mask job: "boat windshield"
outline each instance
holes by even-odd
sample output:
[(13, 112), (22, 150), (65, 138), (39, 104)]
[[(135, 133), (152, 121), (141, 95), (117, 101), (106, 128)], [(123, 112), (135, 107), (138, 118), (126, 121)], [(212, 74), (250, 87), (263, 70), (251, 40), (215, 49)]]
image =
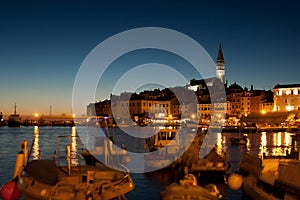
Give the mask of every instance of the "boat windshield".
[(161, 131), (159, 135), (159, 136), (158, 140), (173, 140), (175, 138), (176, 134), (176, 132), (174, 131)]

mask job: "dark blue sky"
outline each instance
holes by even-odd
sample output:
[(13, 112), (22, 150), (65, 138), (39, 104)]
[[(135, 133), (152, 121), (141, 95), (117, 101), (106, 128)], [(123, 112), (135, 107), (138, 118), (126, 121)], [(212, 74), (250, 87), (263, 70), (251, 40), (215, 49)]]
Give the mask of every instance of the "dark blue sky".
[[(78, 69), (89, 52), (105, 39), (115, 34), (129, 29), (141, 27), (162, 27), (176, 30), (190, 36), (204, 47), (214, 60), (216, 59), (219, 43), (222, 43), (226, 66), (226, 78), (229, 84), (236, 82), (243, 86), (250, 87), (250, 83), (259, 89), (271, 89), (278, 83), (299, 83), (300, 66), (298, 61), (300, 41), (299, 11), (300, 5), (299, 1), (281, 1), (277, 0), (267, 1), (242, 1), (237, 1), (127, 1), (1, 1), (0, 12), (0, 110), (5, 114), (10, 114), (13, 110), (13, 103), (18, 102), (18, 112), (26, 114), (39, 113), (48, 114), (50, 104), (53, 108), (53, 114), (71, 113), (72, 107), (72, 93), (73, 83)], [(160, 57), (172, 59), (165, 62), (184, 66), (182, 61), (174, 59), (170, 56), (156, 56), (158, 61), (164, 62)], [(130, 65), (136, 62), (134, 56), (129, 59), (124, 59), (124, 63), (119, 64), (120, 69), (124, 65)], [(143, 58), (148, 61), (153, 52)], [(105, 98), (101, 94), (97, 94), (97, 98)], [(140, 53), (137, 60), (143, 60)], [(160, 55), (157, 51), (154, 55)]]

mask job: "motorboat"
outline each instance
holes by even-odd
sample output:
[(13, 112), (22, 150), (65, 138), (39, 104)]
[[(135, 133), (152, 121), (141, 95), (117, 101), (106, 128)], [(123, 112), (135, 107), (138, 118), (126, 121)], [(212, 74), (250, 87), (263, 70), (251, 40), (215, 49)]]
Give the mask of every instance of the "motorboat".
[(257, 156), (250, 153), (246, 153), (242, 162), (239, 167), (238, 173), (230, 176), (228, 181), (230, 189), (238, 189), (241, 187), (243, 188), (243, 192), (248, 196), (253, 199), (257, 199), (268, 200), (272, 199), (276, 200), (282, 199), (287, 200), (298, 200), (300, 195), (300, 164), (299, 155), (297, 159), (286, 158), (268, 158), (262, 159)]
[(248, 141), (248, 138), (245, 134), (244, 136), (240, 138), (241, 137), (236, 137), (230, 138), (231, 145), (246, 145)]
[[(69, 136), (59, 136), (57, 140), (58, 142), (57, 149), (54, 153), (52, 158), (43, 158), (39, 156), (34, 159), (28, 160), (28, 142), (24, 141), (22, 144), (22, 151), (18, 155), (13, 180), (4, 185), (1, 191), (1, 196), (12, 196), (9, 198), (18, 199), (14, 195), (19, 192), (23, 194), (25, 200), (44, 200), (48, 199), (55, 200), (80, 200), (84, 199), (93, 200), (126, 199), (125, 195), (136, 187), (135, 186), (127, 169), (119, 170), (110, 168), (99, 162), (90, 154), (86, 154), (87, 149), (82, 146), (78, 145), (80, 140), (78, 136)], [(72, 145), (76, 139), (77, 141), (76, 152)], [(96, 162), (87, 162), (87, 155)], [(85, 152), (85, 158), (81, 155)], [(62, 142), (66, 140), (71, 142)], [(11, 189), (6, 187), (10, 187), (14, 189)], [(9, 192), (13, 190), (15, 192)]]
[(179, 138), (178, 131), (178, 126), (168, 126), (158, 130), (152, 137), (146, 139), (145, 143), (146, 147), (145, 149), (147, 148), (149, 149), (149, 153), (144, 155), (145, 170), (146, 172), (150, 171), (154, 171), (158, 169), (162, 169), (170, 166), (180, 157), (182, 150), (183, 146), (180, 141)]
[(183, 177), (184, 178), (178, 182), (180, 183), (173, 183), (167, 186), (166, 186), (165, 190), (160, 193), (161, 199), (164, 200), (186, 199), (192, 199), (211, 200), (218, 200), (222, 198), (222, 196), (219, 191), (216, 185), (214, 184), (208, 184), (204, 187), (201, 186), (197, 184), (197, 180), (195, 176), (192, 174), (187, 174)]
[(221, 179), (226, 181), (229, 170), (231, 166), (227, 159), (226, 153), (225, 152), (219, 153), (218, 154), (216, 148), (212, 148), (206, 156), (202, 158), (199, 158), (193, 162), (190, 168), (190, 173), (196, 174), (200, 173), (203, 178), (210, 178)]

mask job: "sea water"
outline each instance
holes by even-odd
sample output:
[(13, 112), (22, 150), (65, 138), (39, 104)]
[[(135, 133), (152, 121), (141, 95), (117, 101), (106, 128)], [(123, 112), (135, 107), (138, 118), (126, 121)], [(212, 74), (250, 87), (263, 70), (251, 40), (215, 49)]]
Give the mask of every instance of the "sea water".
[[(98, 129), (93, 127), (79, 127), (75, 128), (69, 127), (24, 127), (18, 128), (0, 127), (0, 186), (11, 180), (13, 175), (16, 156), (20, 150), (20, 143), (24, 140), (28, 140), (29, 149), (32, 145), (34, 150), (31, 155), (37, 154), (50, 157), (54, 155), (54, 152), (57, 146), (57, 136), (64, 135), (71, 135), (77, 128), (81, 132), (85, 130)], [(231, 146), (230, 141), (230, 137), (236, 137), (238, 133), (220, 133), (217, 138), (217, 149), (219, 148), (227, 153), (228, 160), (231, 164), (230, 173), (236, 171), (242, 158), (243, 152), (247, 151), (251, 151), (256, 154), (263, 152), (261, 151), (280, 152), (286, 151), (283, 149), (264, 149), (260, 147), (263, 145), (278, 145), (290, 145), (291, 140), (288, 133), (248, 133), (249, 143), (247, 146)], [(169, 174), (155, 173), (151, 174), (133, 173), (131, 175), (135, 184), (135, 189), (125, 196), (129, 199), (144, 199), (155, 200), (160, 198), (160, 191), (164, 190), (165, 186), (176, 180), (173, 176)], [(110, 132), (113, 132), (113, 136), (116, 144), (122, 144), (133, 149), (137, 152), (143, 152), (143, 143), (141, 138), (132, 139), (128, 139), (120, 129), (115, 128)], [(234, 191), (228, 188), (227, 184), (221, 183), (216, 183), (224, 199), (237, 200), (242, 198), (242, 190)], [(81, 139), (86, 146), (93, 146), (94, 142), (94, 138), (87, 137)], [(34, 141), (33, 143), (34, 138), (39, 138)]]

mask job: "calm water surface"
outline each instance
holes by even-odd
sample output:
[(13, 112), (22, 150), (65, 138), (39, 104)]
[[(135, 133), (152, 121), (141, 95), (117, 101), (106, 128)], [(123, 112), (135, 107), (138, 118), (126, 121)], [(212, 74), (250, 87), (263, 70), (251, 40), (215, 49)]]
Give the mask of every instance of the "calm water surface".
[[(42, 127), (38, 128), (30, 127), (12, 128), (4, 127), (0, 127), (0, 186), (12, 178), (14, 169), (16, 155), (20, 150), (20, 143), (24, 140), (28, 140), (29, 146), (33, 145), (34, 149), (31, 155), (37, 156), (39, 151), (42, 156), (53, 156), (54, 151), (56, 148), (56, 140), (57, 136), (74, 134), (75, 128), (67, 127)], [(227, 152), (228, 160), (231, 164), (231, 172), (237, 170), (244, 151), (251, 151), (256, 154), (268, 153), (276, 155), (285, 154), (288, 148), (276, 147), (278, 148), (268, 148), (267, 145), (287, 146), (291, 145), (291, 138), (289, 133), (282, 132), (276, 133), (248, 133), (249, 142), (246, 147), (240, 146), (230, 146), (230, 138), (233, 137), (238, 136), (238, 133), (226, 133), (218, 134), (217, 147), (218, 150)], [(127, 199), (145, 199), (154, 200), (159, 199), (159, 192), (163, 190), (165, 186), (174, 181), (174, 177), (170, 176), (167, 174), (154, 174), (150, 175), (146, 174), (132, 174), (132, 177), (136, 186), (135, 190), (127, 195)], [(114, 129), (114, 139), (117, 144), (124, 144), (129, 147), (133, 148), (135, 152), (142, 151), (143, 144), (142, 140), (137, 138), (128, 140), (118, 129)], [(224, 184), (217, 184), (224, 198), (223, 199), (237, 200), (242, 198), (242, 191), (232, 191)], [(88, 148), (94, 146), (94, 141), (92, 137), (86, 137), (81, 139)], [(85, 130), (88, 132), (96, 128), (86, 127), (79, 127), (76, 129)], [(38, 133), (34, 137), (34, 132)], [(38, 139), (33, 142), (35, 137)]]

